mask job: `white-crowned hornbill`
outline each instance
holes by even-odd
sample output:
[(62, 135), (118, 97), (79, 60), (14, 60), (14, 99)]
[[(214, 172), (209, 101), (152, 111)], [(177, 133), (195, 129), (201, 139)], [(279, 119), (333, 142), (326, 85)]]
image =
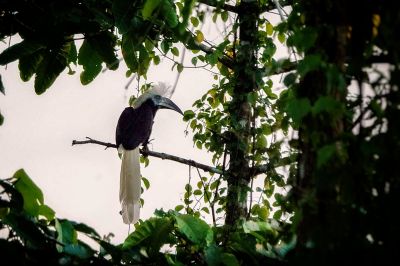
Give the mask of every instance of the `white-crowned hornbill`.
[(168, 87), (163, 83), (159, 83), (147, 92), (143, 94), (134, 101), (132, 107), (127, 107), (122, 113), (119, 118), (116, 130), (116, 142), (119, 152), (122, 153), (122, 161), (120, 177), (120, 190), (119, 197), (122, 209), (121, 213), (125, 224), (135, 223), (139, 220), (141, 185), (140, 162), (139, 144), (146, 145), (149, 139), (152, 130), (153, 120), (158, 109), (169, 109), (174, 110), (182, 114), (182, 112), (177, 105), (166, 97), (171, 96), (172, 92), (168, 91)]

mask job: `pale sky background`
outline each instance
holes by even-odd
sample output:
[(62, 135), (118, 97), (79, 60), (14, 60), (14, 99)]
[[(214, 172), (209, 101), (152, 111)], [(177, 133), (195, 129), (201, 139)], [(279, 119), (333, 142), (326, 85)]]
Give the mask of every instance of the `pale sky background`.
[[(118, 198), (119, 188), (120, 160), (115, 149), (104, 150), (103, 146), (91, 144), (71, 146), (72, 140), (84, 140), (86, 136), (105, 142), (115, 142), (115, 128), (120, 114), (127, 105), (129, 97), (136, 92), (136, 83), (132, 83), (127, 91), (124, 87), (129, 80), (124, 76), (127, 69), (122, 61), (117, 71), (107, 71), (99, 75), (93, 82), (86, 86), (81, 85), (79, 79), (80, 67), (75, 75), (70, 76), (64, 71), (48, 91), (39, 96), (34, 93), (33, 80), (25, 83), (20, 80), (16, 61), (6, 67), (1, 67), (0, 72), (7, 96), (0, 94), (0, 110), (5, 119), (4, 123), (0, 128), (0, 178), (7, 178), (20, 168), (24, 168), (28, 174), (43, 191), (45, 198), (45, 203), (55, 210), (57, 217), (70, 219), (85, 223), (94, 228), (103, 236), (111, 232), (115, 235), (111, 242), (120, 243), (127, 237), (128, 226), (124, 224), (119, 214), (120, 206)], [(150, 157), (150, 165), (146, 168), (142, 167), (142, 175), (149, 179), (151, 183), (150, 189), (141, 194), (146, 203), (141, 210), (141, 218), (145, 219), (151, 216), (156, 208), (171, 209), (182, 201), (184, 191), (184, 185), (188, 180), (188, 166), (174, 162)], [(191, 131), (186, 137), (185, 132), (187, 124), (177, 112), (162, 110), (157, 113), (151, 137), (153, 144), (149, 146), (153, 151), (163, 152), (211, 165), (211, 155), (193, 146)], [(184, 69), (172, 99), (183, 111), (191, 108), (192, 103), (203, 95), (213, 85), (213, 74), (201, 69)], [(148, 82), (164, 81), (173, 84), (176, 76), (176, 69), (171, 72), (171, 62), (163, 57), (160, 65), (151, 67), (148, 73)], [(207, 26), (202, 29), (207, 39), (212, 34), (219, 35), (218, 31)], [(187, 53), (186, 64), (190, 66), (191, 53)], [(12, 43), (18, 42), (17, 38), (13, 36)], [(0, 50), (6, 47), (3, 43)], [(198, 175), (193, 170), (192, 175)]]

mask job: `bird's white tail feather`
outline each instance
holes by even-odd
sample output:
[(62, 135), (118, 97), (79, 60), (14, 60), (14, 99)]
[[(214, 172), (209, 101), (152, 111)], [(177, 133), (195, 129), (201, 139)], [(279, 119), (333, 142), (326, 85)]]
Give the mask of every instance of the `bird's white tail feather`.
[(119, 197), (122, 209), (122, 214), (123, 222), (127, 224), (135, 223), (139, 220), (140, 212), (141, 179), (140, 166), (140, 157), (139, 148), (132, 150), (123, 150), (120, 178), (120, 190)]

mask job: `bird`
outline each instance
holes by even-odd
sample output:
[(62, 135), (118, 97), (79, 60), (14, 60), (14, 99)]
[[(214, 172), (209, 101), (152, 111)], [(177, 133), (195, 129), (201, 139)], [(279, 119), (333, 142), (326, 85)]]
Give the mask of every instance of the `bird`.
[(146, 148), (150, 137), (156, 113), (159, 109), (171, 109), (183, 115), (181, 110), (170, 98), (173, 92), (166, 83), (160, 82), (137, 98), (130, 106), (125, 108), (119, 117), (116, 129), (116, 144), (120, 155), (122, 155), (122, 160), (120, 176), (120, 183), (119, 200), (121, 204), (121, 213), (124, 224), (134, 224), (138, 222), (140, 215), (141, 176), (140, 169), (140, 157), (139, 146), (142, 145)]

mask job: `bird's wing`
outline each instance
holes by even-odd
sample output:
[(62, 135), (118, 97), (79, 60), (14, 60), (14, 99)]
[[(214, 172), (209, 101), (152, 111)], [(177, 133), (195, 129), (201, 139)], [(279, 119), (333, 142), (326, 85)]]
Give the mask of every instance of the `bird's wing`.
[(149, 136), (150, 136), (153, 123), (154, 115), (152, 110), (150, 106), (144, 105), (136, 109), (131, 107), (127, 107), (122, 113), (118, 121), (116, 132), (116, 143), (118, 147), (121, 143), (125, 149), (130, 150), (134, 149), (144, 142), (148, 140)]

